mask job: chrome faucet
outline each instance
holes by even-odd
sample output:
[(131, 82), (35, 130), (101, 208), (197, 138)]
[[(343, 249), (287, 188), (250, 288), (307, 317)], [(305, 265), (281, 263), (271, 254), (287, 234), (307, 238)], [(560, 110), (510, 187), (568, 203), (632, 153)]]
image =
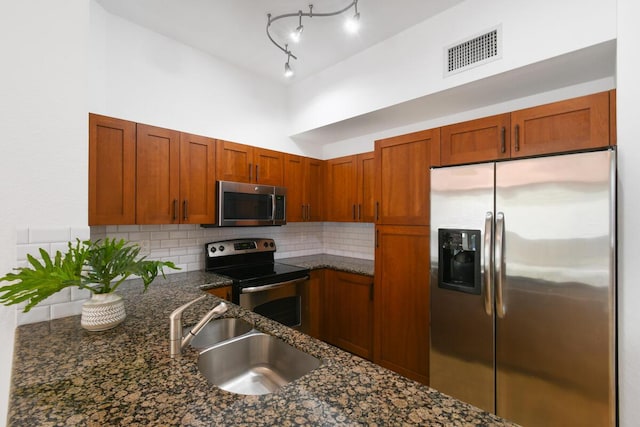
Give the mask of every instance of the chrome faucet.
[(180, 355), (184, 347), (188, 345), (191, 341), (201, 330), (205, 325), (217, 315), (221, 315), (226, 312), (228, 307), (224, 302), (220, 302), (211, 310), (183, 337), (182, 334), (182, 315), (185, 309), (208, 296), (206, 294), (181, 306), (172, 312), (170, 316), (170, 357), (173, 358)]

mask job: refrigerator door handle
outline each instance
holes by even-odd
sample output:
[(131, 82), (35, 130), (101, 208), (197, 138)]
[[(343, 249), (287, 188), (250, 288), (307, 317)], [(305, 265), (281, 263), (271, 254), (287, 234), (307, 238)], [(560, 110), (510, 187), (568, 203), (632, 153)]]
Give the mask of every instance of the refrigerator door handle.
[(494, 247), (495, 256), (496, 298), (496, 313), (499, 318), (504, 318), (505, 314), (505, 309), (503, 295), (503, 285), (505, 273), (504, 268), (504, 215), (502, 212), (497, 212), (496, 218), (495, 249)]
[(487, 212), (485, 217), (484, 244), (484, 299), (483, 297), (485, 311), (488, 316), (492, 316), (493, 308), (492, 288), (493, 280), (493, 256), (492, 249), (493, 227), (493, 212)]

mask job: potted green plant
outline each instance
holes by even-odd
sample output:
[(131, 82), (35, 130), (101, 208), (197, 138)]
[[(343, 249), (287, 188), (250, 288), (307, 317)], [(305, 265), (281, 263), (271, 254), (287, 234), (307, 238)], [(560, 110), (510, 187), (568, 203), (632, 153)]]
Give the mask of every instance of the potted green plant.
[(147, 290), (148, 286), (160, 272), (164, 276), (164, 267), (178, 269), (172, 262), (151, 260), (139, 256), (140, 246), (125, 241), (107, 238), (93, 242), (89, 240), (68, 243), (68, 251), (63, 254), (58, 250), (52, 258), (44, 249), (40, 249), (41, 261), (31, 255), (27, 256), (30, 266), (17, 268), (16, 271), (0, 278), (0, 282), (7, 281), (12, 283), (0, 288), (0, 302), (7, 305), (25, 302), (24, 313), (28, 311), (43, 300), (64, 288), (71, 286), (89, 290), (92, 295), (91, 299), (84, 303), (82, 310), (81, 325), (86, 329), (95, 331), (113, 328), (122, 322), (126, 316), (123, 299), (114, 292), (122, 282), (134, 274), (143, 280), (144, 287), (143, 292)]

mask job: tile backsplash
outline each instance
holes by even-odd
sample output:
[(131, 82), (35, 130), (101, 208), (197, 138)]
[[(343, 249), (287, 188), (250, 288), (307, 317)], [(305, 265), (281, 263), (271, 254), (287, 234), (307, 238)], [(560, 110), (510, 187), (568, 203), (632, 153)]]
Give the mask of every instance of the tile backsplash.
[[(198, 225), (137, 225), (115, 226), (73, 227), (25, 227), (17, 230), (17, 266), (27, 266), (27, 253), (39, 258), (39, 248), (43, 248), (52, 254), (57, 250), (66, 251), (68, 242), (77, 239), (121, 238), (138, 243), (143, 247), (142, 253), (150, 259), (172, 261), (182, 269), (180, 271), (168, 270), (167, 273), (200, 270), (204, 268), (204, 244), (212, 241), (246, 237), (262, 237), (273, 238), (277, 245), (276, 259), (322, 253), (368, 259), (374, 259), (374, 224), (366, 223), (332, 223), (312, 222), (308, 223), (292, 223), (279, 227), (203, 228)], [(37, 305), (27, 313), (21, 312), (25, 304), (19, 305), (16, 312), (18, 324), (32, 323), (80, 314), (82, 303), (91, 296), (88, 291), (71, 288), (66, 288)]]
[(173, 262), (185, 272), (204, 269), (204, 245), (212, 241), (248, 237), (265, 237), (275, 239), (277, 247), (275, 259), (324, 253), (368, 259), (373, 259), (374, 245), (374, 225), (359, 223), (317, 223), (291, 223), (281, 227), (239, 227), (203, 228), (198, 225), (161, 225), (101, 226), (91, 227), (91, 238), (94, 240), (107, 237), (114, 238), (122, 238), (140, 244), (149, 258)]

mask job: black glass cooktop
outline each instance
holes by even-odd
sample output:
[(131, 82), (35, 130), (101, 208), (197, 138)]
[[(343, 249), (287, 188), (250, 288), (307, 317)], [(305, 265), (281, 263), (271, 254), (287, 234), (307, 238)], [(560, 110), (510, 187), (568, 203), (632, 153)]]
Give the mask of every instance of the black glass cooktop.
[(309, 274), (309, 269), (276, 262), (245, 265), (229, 267), (214, 271), (218, 274), (228, 277), (234, 281), (234, 285), (241, 286), (253, 286), (260, 284), (274, 283), (301, 278)]

